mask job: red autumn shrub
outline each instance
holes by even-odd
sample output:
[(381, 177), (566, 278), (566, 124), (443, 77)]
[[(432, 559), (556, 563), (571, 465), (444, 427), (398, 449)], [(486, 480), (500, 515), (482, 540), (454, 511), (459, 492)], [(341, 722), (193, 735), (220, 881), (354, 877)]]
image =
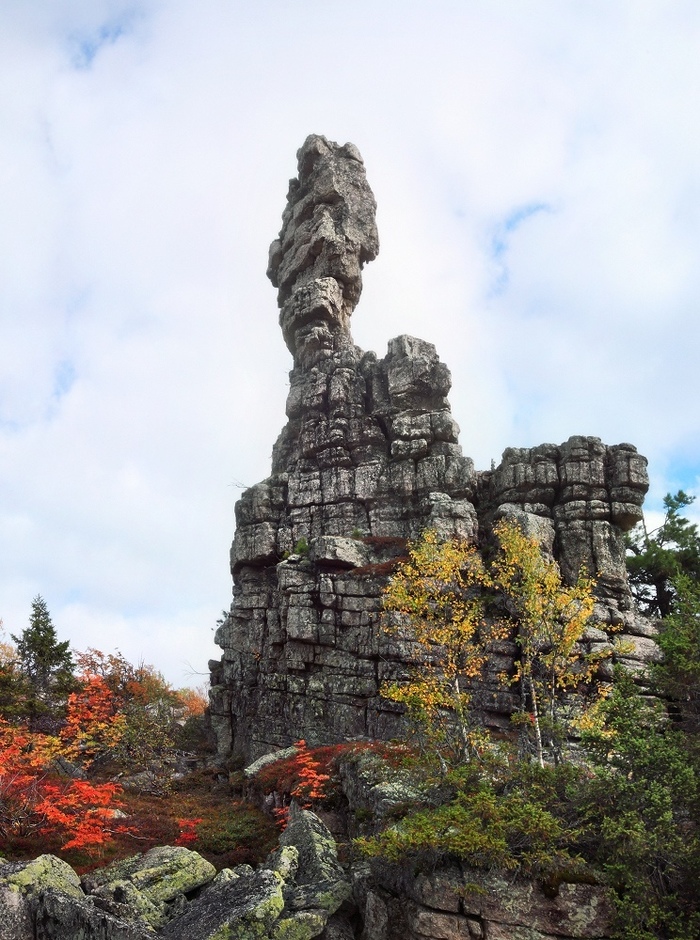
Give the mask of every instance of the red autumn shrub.
[(120, 806), (116, 799), (122, 788), (115, 783), (93, 784), (85, 780), (64, 779), (51, 772), (52, 761), (61, 754), (60, 742), (55, 738), (30, 732), (0, 719), (0, 834), (6, 842), (32, 835), (53, 835), (59, 838), (63, 849), (75, 848), (83, 850), (88, 854), (100, 854), (115, 832), (128, 832), (128, 827), (116, 821), (115, 812)]

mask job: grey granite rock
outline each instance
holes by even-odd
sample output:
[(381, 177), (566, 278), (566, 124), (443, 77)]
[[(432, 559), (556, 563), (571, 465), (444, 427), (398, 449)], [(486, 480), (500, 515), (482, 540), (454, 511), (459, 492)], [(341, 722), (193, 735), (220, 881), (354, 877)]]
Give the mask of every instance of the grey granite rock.
[(158, 935), (169, 940), (258, 940), (270, 937), (272, 929), (283, 909), (282, 880), (276, 872), (265, 870), (252, 871), (221, 883), (190, 903), (184, 913), (161, 929)]
[[(552, 940), (556, 938), (602, 938), (610, 935), (613, 921), (613, 906), (607, 890), (599, 886), (562, 882), (555, 892), (544, 892), (536, 882), (495, 872), (487, 872), (455, 866), (439, 868), (429, 873), (412, 874), (403, 869), (380, 865), (374, 867), (370, 887), (363, 893), (365, 921), (380, 925), (388, 920), (388, 925), (375, 933), (386, 940), (412, 940), (419, 937), (428, 940), (477, 940), (496, 937), (500, 940)], [(390, 912), (388, 919), (382, 912)]]
[(36, 940), (152, 940), (154, 934), (144, 925), (125, 921), (106, 912), (97, 907), (91, 898), (79, 899), (48, 888), (42, 895), (36, 914)]
[(101, 910), (82, 890), (79, 877), (67, 863), (51, 855), (43, 855), (29, 862), (5, 862), (0, 865), (0, 940), (143, 940), (152, 935), (145, 925), (130, 923)]
[[(390, 340), (384, 359), (355, 347), (350, 332), (350, 317), (360, 295), (362, 266), (378, 254), (374, 201), (357, 148), (312, 135), (298, 153), (299, 177), (291, 182), (280, 238), (271, 245), (269, 275), (278, 290), (281, 330), (294, 359), (286, 410), (287, 422), (274, 446), (270, 478), (245, 491), (236, 505), (236, 530), (231, 554), (234, 594), (230, 615), (215, 637), (223, 650), (222, 662), (212, 663), (211, 711), (220, 754), (239, 753), (248, 761), (304, 738), (311, 746), (359, 736), (390, 738), (404, 731), (401, 709), (381, 698), (378, 688), (421, 662), (417, 646), (386, 636), (381, 629), (381, 594), (394, 565), (406, 551), (406, 542), (430, 526), (443, 538), (460, 537), (478, 544), (499, 517), (515, 518), (558, 560), (565, 578), (574, 580), (582, 566), (598, 580), (597, 626), (608, 636), (650, 636), (636, 614), (625, 571), (623, 533), (639, 519), (647, 486), (646, 461), (631, 444), (605, 445), (598, 438), (575, 436), (562, 444), (506, 449), (499, 467), (476, 474), (472, 461), (463, 455), (448, 400), (452, 377), (431, 343), (407, 335)], [(516, 696), (495, 680), (518, 650), (495, 654), (477, 702), (487, 725), (507, 727)], [(630, 661), (642, 670), (648, 649), (637, 643)]]
[[(286, 910), (290, 913), (305, 910), (324, 912), (322, 928), (329, 915), (335, 913), (344, 901), (348, 899), (351, 893), (350, 885), (338, 859), (335, 842), (329, 830), (314, 813), (304, 810), (292, 803), (287, 826), (280, 838), (281, 849), (292, 847), (297, 850), (297, 867), (293, 874), (293, 880), (287, 882), (284, 892)], [(274, 863), (280, 866), (276, 858)]]
[(283, 336), (296, 362), (310, 365), (328, 352), (350, 343), (349, 320), (362, 290), (361, 268), (376, 256), (379, 246), (375, 219), (376, 203), (367, 182), (362, 158), (352, 143), (341, 146), (318, 135), (310, 135), (298, 153), (298, 177), (291, 181), (280, 236), (270, 247), (268, 275), (277, 288)]
[(216, 874), (216, 868), (198, 853), (181, 846), (161, 846), (93, 871), (82, 878), (83, 888), (100, 908), (124, 920), (158, 928), (182, 913), (186, 906), (186, 895), (210, 882)]

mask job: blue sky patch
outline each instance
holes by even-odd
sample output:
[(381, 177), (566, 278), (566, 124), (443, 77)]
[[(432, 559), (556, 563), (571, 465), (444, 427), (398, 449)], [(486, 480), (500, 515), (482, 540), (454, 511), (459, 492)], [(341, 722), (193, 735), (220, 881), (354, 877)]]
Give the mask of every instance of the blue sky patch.
[(67, 360), (62, 360), (56, 367), (51, 397), (56, 402), (60, 401), (71, 389), (76, 379), (76, 372), (72, 363)]
[(125, 12), (122, 16), (104, 23), (88, 34), (74, 34), (70, 39), (73, 50), (72, 61), (76, 69), (89, 69), (100, 50), (107, 46), (113, 45), (123, 36), (131, 32), (133, 27), (133, 12)]
[(526, 221), (534, 216), (543, 212), (551, 212), (552, 208), (549, 204), (542, 202), (528, 204), (514, 209), (504, 220), (496, 224), (491, 240), (490, 251), (492, 258), (499, 266), (499, 272), (495, 278), (491, 294), (501, 294), (506, 287), (509, 279), (509, 272), (505, 260), (505, 256), (510, 246), (510, 236)]

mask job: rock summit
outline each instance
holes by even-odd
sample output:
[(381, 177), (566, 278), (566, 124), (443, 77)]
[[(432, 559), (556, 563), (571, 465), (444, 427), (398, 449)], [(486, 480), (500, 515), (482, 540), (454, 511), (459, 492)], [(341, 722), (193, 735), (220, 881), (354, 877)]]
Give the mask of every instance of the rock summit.
[[(381, 682), (402, 676), (417, 660), (417, 650), (380, 630), (381, 596), (394, 561), (426, 527), (479, 544), (499, 517), (515, 518), (558, 560), (565, 578), (574, 579), (582, 565), (597, 576), (596, 624), (585, 636), (586, 643), (612, 646), (612, 632), (627, 641), (623, 658), (631, 668), (639, 668), (656, 652), (649, 626), (637, 616), (626, 576), (623, 534), (641, 518), (641, 507), (648, 484), (645, 460), (631, 444), (606, 445), (594, 437), (573, 436), (563, 444), (507, 449), (499, 466), (480, 473), (462, 452), (448, 399), (452, 377), (431, 343), (406, 335), (390, 340), (384, 359), (356, 347), (349, 323), (362, 290), (362, 267), (378, 255), (375, 203), (357, 147), (311, 135), (298, 152), (298, 177), (291, 181), (280, 234), (270, 248), (268, 275), (277, 289), (282, 335), (293, 357), (285, 425), (273, 449), (271, 476), (245, 491), (236, 505), (236, 529), (231, 554), (234, 594), (230, 613), (215, 636), (224, 656), (211, 664), (211, 711), (220, 754), (239, 753), (248, 761), (303, 737), (311, 746), (361, 736), (388, 738), (401, 733), (403, 717), (396, 705), (379, 697)], [(495, 678), (518, 655), (515, 643), (503, 643), (489, 663), (478, 705), (488, 726), (506, 726), (516, 700)]]

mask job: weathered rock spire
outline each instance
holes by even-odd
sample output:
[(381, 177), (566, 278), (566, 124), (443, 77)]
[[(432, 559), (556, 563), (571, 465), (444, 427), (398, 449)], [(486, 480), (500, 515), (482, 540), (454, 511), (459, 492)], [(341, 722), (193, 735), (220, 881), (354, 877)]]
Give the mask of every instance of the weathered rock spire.
[[(478, 543), (497, 518), (514, 517), (556, 557), (566, 578), (574, 579), (582, 565), (598, 577), (597, 625), (584, 636), (587, 649), (613, 651), (610, 633), (623, 637), (630, 668), (636, 668), (656, 650), (648, 626), (637, 618), (626, 575), (622, 532), (639, 519), (647, 486), (646, 461), (631, 444), (605, 445), (598, 438), (572, 437), (565, 444), (506, 450), (499, 467), (476, 474), (471, 460), (463, 455), (448, 399), (452, 377), (430, 343), (405, 335), (391, 340), (383, 360), (354, 346), (348, 325), (361, 291), (361, 269), (378, 251), (374, 201), (357, 148), (311, 135), (299, 151), (299, 177), (291, 182), (280, 238), (271, 245), (269, 275), (278, 292), (281, 328), (294, 360), (286, 409), (288, 419), (274, 447), (271, 477), (245, 491), (236, 505), (236, 531), (231, 554), (234, 594), (230, 615), (215, 636), (223, 651), (221, 662), (212, 662), (211, 714), (222, 755), (234, 749), (248, 759), (302, 738), (315, 745), (362, 735), (383, 739), (401, 734), (403, 719), (398, 707), (380, 696), (381, 683), (403, 677), (423, 652), (381, 630), (382, 592), (395, 559), (425, 527)], [(507, 728), (518, 694), (499, 677), (514, 674), (519, 647), (510, 639), (493, 649), (475, 705), (486, 725)]]
[(298, 152), (298, 178), (291, 180), (280, 234), (270, 247), (268, 275), (278, 292), (281, 325), (285, 341), (297, 364), (310, 365), (319, 357), (350, 342), (349, 320), (362, 292), (362, 266), (376, 257), (379, 247), (375, 216), (377, 203), (367, 182), (362, 156), (351, 142), (341, 146), (319, 135), (310, 135)]

